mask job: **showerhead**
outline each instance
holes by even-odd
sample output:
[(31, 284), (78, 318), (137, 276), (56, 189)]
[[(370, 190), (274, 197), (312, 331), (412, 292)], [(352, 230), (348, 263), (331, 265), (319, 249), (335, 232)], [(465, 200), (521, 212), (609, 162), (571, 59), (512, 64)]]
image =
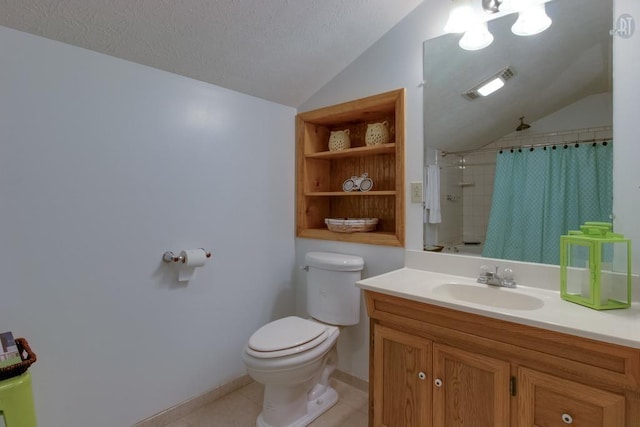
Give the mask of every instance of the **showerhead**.
[(524, 123), (524, 116), (523, 116), (519, 118), (520, 122), (521, 123), (517, 126), (516, 131), (522, 131), (530, 128), (531, 126), (528, 124)]

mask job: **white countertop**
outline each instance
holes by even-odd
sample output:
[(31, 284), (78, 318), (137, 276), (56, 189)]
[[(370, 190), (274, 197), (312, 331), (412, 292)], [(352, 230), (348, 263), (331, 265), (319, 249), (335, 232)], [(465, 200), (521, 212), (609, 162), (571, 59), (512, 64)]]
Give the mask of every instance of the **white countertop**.
[(562, 300), (559, 291), (519, 285), (514, 289), (490, 287), (489, 292), (496, 292), (496, 303), (500, 298), (501, 293), (516, 293), (530, 296), (542, 302), (541, 307), (530, 309), (518, 309), (480, 304), (468, 301), (472, 298), (456, 298), (440, 291), (439, 286), (446, 283), (483, 287), (488, 285), (478, 284), (474, 278), (453, 275), (406, 267), (388, 273), (358, 281), (357, 286), (363, 289), (391, 295), (489, 317), (542, 328), (583, 337), (640, 349), (640, 304), (634, 302), (631, 308), (600, 311)]

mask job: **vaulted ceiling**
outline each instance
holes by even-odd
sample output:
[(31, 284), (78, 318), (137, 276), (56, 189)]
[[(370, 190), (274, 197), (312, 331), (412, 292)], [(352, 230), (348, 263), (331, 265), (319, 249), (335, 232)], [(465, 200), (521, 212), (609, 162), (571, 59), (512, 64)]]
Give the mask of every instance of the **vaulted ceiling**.
[(420, 4), (422, 0), (113, 0), (0, 0), (0, 25), (41, 36), (210, 83), (282, 104), (297, 107), (329, 81)]

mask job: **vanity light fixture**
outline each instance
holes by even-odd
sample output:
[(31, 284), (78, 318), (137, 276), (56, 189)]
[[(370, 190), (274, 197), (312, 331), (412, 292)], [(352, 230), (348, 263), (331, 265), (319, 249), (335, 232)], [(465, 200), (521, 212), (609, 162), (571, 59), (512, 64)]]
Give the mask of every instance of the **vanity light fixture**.
[(550, 26), (552, 22), (551, 18), (546, 13), (545, 3), (540, 3), (542, 4), (535, 5), (523, 11), (519, 12), (517, 21), (514, 24), (511, 29), (514, 34), (521, 36), (531, 36), (542, 32)]
[(480, 50), (490, 45), (494, 39), (493, 35), (489, 32), (486, 21), (472, 27), (467, 30), (459, 41), (459, 45), (462, 49), (469, 50)]
[(452, 0), (452, 5), (447, 22), (444, 28), (445, 33), (465, 33), (459, 42), (460, 47), (466, 50), (477, 50), (482, 49), (490, 45), (494, 38), (488, 29), (487, 22), (497, 17), (513, 13), (518, 13), (518, 19), (512, 27), (512, 33), (521, 36), (528, 36), (540, 33), (545, 30), (551, 25), (552, 21), (546, 13), (545, 4), (548, 0)]
[(503, 87), (507, 81), (515, 75), (514, 71), (509, 67), (505, 67), (499, 71), (462, 94), (466, 98), (469, 100), (473, 100), (478, 98), (487, 96), (493, 93)]
[(453, 4), (446, 24), (443, 30), (447, 33), (465, 33), (469, 27), (477, 23), (478, 23), (478, 14), (476, 10), (474, 10), (472, 0), (453, 0)]
[(449, 18), (445, 26), (444, 31), (448, 33), (465, 33), (459, 42), (459, 46), (466, 50), (477, 50), (482, 49), (488, 46), (493, 42), (494, 38), (488, 29), (486, 16), (481, 7), (481, 0), (453, 0), (454, 4), (450, 12)]

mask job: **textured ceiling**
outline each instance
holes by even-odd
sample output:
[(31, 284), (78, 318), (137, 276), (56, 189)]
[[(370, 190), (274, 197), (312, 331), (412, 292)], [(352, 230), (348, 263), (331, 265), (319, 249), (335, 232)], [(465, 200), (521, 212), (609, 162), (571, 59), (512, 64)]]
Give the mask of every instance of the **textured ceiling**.
[(0, 0), (0, 25), (52, 39), (207, 82), (282, 104), (297, 107), (335, 76), (417, 6), (422, 0), (81, 0)]

